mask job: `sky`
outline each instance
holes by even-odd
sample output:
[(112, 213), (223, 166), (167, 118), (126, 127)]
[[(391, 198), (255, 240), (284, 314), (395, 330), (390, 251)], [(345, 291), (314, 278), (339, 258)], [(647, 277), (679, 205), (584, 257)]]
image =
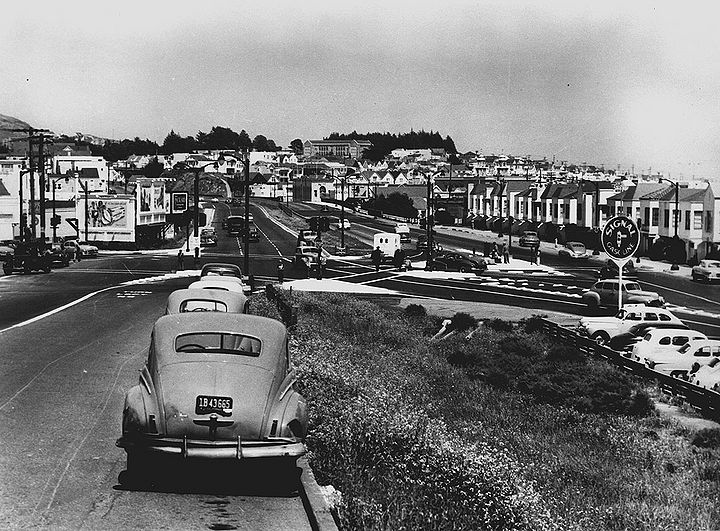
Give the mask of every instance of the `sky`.
[(220, 126), (264, 135), (284, 147), (294, 138), (319, 139), (333, 132), (405, 132), (422, 129), (452, 136), (459, 151), (520, 155), (663, 173), (672, 178), (720, 178), (720, 31), (716, 30), (720, 4), (707, 1), (444, 1), (204, 1), (144, 1), (102, 2), (33, 0), (32, 9), (17, 1), (3, 6), (0, 39), (0, 112), (58, 133), (81, 132), (109, 138), (148, 138), (161, 143), (171, 129), (185, 137)]

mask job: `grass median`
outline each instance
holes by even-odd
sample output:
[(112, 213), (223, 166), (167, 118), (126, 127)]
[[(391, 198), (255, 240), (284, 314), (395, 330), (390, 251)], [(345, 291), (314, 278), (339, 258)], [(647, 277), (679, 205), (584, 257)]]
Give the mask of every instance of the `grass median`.
[[(298, 386), (308, 401), (310, 416), (308, 444), (311, 463), (320, 485), (331, 485), (340, 493), (333, 508), (342, 529), (540, 529), (615, 530), (711, 529), (720, 527), (717, 505), (720, 465), (717, 433), (696, 435), (657, 415), (641, 383), (599, 361), (587, 359), (543, 336), (532, 319), (518, 323), (490, 320), (476, 329), (471, 319), (456, 319), (455, 332), (433, 339), (442, 323), (417, 307), (405, 312), (344, 295), (295, 293), (294, 302), (299, 305), (299, 321), (292, 335), (292, 356), (298, 371)], [(258, 313), (276, 317), (275, 306), (261, 298), (252, 305)]]

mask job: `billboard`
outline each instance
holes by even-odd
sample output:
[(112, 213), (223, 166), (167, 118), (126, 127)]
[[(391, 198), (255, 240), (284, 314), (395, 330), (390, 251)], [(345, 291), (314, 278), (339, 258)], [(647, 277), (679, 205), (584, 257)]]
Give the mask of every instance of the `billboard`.
[(135, 242), (135, 230), (134, 221), (135, 199), (127, 196), (103, 195), (94, 195), (87, 196), (87, 210), (85, 195), (80, 195), (78, 199), (76, 213), (80, 235), (84, 239), (87, 212), (88, 241), (108, 241)]
[(162, 224), (166, 222), (166, 213), (168, 209), (167, 200), (167, 196), (165, 188), (166, 183), (164, 179), (142, 178), (137, 179), (136, 195), (136, 199), (138, 207), (137, 212), (137, 225), (151, 225)]
[(179, 214), (183, 213), (188, 210), (188, 200), (189, 196), (188, 192), (181, 191), (183, 192), (171, 192), (170, 210), (170, 214)]

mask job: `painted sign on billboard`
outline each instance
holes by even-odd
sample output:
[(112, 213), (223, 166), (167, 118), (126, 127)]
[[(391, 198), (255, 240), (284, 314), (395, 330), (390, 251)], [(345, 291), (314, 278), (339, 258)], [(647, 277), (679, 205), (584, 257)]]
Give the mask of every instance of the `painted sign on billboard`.
[[(135, 238), (134, 218), (135, 214), (135, 199), (130, 197), (125, 198), (111, 195), (89, 195), (86, 209), (84, 196), (79, 197), (75, 213), (78, 220), (78, 227), (82, 236), (87, 226), (88, 241), (121, 241), (133, 242)], [(86, 222), (86, 211), (87, 213), (87, 225)]]
[(110, 200), (94, 199), (89, 202), (90, 223), (92, 227), (101, 227), (109, 229), (115, 229), (120, 228), (125, 230), (128, 226), (128, 200)]

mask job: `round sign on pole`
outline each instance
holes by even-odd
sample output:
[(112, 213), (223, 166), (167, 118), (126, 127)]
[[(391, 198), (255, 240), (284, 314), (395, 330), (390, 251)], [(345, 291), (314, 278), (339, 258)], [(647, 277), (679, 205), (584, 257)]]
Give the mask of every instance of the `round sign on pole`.
[(601, 233), (601, 240), (603, 248), (609, 257), (619, 265), (630, 259), (637, 249), (639, 245), (639, 231), (635, 222), (630, 218), (623, 216), (615, 216), (606, 222)]

